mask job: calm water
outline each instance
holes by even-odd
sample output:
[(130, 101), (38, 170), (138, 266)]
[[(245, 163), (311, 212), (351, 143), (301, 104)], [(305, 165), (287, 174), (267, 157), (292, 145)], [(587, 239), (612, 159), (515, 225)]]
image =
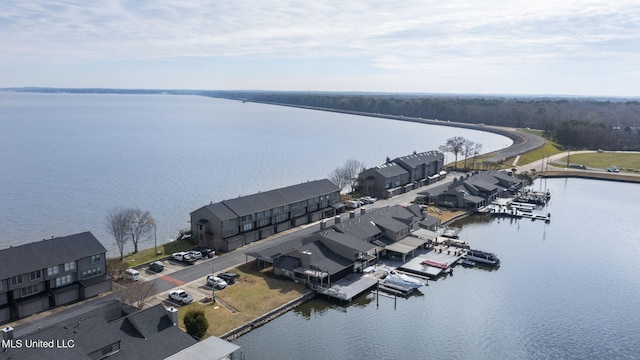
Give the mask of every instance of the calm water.
[(189, 227), (189, 213), (208, 203), (326, 177), (347, 159), (356, 159), (368, 166), (382, 164), (387, 156), (393, 158), (411, 153), (436, 149), (450, 137), (459, 135), (482, 144), (486, 153), (512, 144), (508, 138), (482, 132), (349, 115), (191, 96), (59, 94), (0, 93), (0, 248), (50, 237), (90, 231), (115, 255), (115, 245), (104, 229), (106, 212), (116, 206), (135, 207), (150, 211), (158, 223), (158, 243), (177, 237), (179, 230)]
[(501, 257), (502, 266), (496, 271), (456, 268), (452, 276), (433, 282), (422, 288), (422, 295), (398, 300), (395, 308), (393, 299), (380, 297), (378, 306), (371, 295), (363, 296), (352, 304), (342, 307), (315, 300), (238, 339), (246, 359), (586, 359), (640, 359), (640, 229), (637, 207), (640, 202), (640, 185), (580, 179), (554, 179), (545, 183), (553, 194), (547, 210), (553, 216), (549, 225), (538, 221), (470, 218), (458, 223), (462, 227), (461, 238), (471, 243), (472, 247), (495, 252)]

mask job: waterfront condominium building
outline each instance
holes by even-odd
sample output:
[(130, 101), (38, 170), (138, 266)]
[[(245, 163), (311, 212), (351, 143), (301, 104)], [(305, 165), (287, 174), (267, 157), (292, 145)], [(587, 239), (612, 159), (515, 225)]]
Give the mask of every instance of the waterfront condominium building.
[(53, 238), (0, 250), (0, 323), (4, 323), (55, 307), (91, 297), (111, 289), (111, 278), (106, 272), (106, 249), (89, 231), (73, 235)]
[(204, 206), (190, 213), (192, 236), (200, 246), (214, 247), (218, 251), (228, 252), (252, 242), (293, 227), (317, 221), (327, 217), (332, 217), (344, 207), (340, 202), (340, 188), (327, 179), (322, 179), (299, 184), (215, 203)]
[(416, 153), (391, 160), (389, 158), (384, 164), (367, 169), (358, 175), (356, 190), (366, 195), (373, 196), (379, 198), (389, 198), (395, 195), (403, 193), (425, 185), (433, 183), (443, 178), (447, 174), (443, 171), (444, 165), (444, 154), (438, 151), (427, 151), (429, 152)]

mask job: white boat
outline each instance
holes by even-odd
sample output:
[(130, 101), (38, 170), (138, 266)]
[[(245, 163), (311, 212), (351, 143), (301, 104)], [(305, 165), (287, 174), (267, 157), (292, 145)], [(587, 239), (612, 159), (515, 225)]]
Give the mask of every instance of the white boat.
[(417, 279), (413, 277), (395, 272), (390, 270), (385, 278), (385, 282), (396, 285), (412, 288), (418, 288), (424, 286), (424, 283)]

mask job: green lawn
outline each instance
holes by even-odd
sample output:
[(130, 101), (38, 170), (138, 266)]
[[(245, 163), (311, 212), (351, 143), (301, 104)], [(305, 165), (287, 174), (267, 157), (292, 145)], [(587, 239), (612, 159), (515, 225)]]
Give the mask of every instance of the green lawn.
[[(535, 150), (531, 151), (521, 155), (518, 162), (518, 166), (526, 165), (538, 160), (546, 158), (548, 156), (554, 155), (565, 151), (562, 146), (549, 140), (547, 140), (544, 146)], [(508, 164), (512, 164), (513, 160), (511, 162), (507, 161)]]
[[(577, 154), (569, 156), (569, 162), (572, 164), (579, 164), (584, 165), (590, 168), (600, 168), (604, 169), (611, 166), (617, 166), (621, 172), (640, 172), (640, 153), (629, 153), (607, 152), (599, 153)], [(567, 164), (567, 159), (566, 157), (557, 161), (559, 163)]]
[(199, 309), (204, 311), (209, 324), (206, 336), (219, 336), (228, 332), (257, 318), (266, 313), (299, 297), (308, 291), (307, 287), (295, 283), (288, 279), (277, 277), (270, 272), (257, 270), (255, 261), (241, 265), (231, 271), (239, 275), (239, 281), (223, 290), (216, 292), (216, 298), (222, 300), (236, 311), (231, 311), (219, 303), (213, 304), (209, 302), (205, 304), (195, 301), (191, 304), (180, 308), (179, 313), (181, 325), (185, 313), (191, 309)]

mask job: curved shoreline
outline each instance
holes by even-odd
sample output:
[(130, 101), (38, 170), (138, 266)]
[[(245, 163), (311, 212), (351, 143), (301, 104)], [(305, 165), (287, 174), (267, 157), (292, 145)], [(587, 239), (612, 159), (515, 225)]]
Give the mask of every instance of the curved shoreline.
[(485, 154), (483, 155), (493, 155), (485, 161), (493, 162), (498, 162), (536, 149), (545, 145), (546, 141), (541, 137), (528, 133), (519, 131), (516, 129), (456, 122), (417, 118), (376, 113), (362, 112), (346, 110), (299, 105), (286, 104), (282, 103), (264, 102), (252, 100), (247, 100), (247, 102), (251, 102), (270, 105), (283, 106), (305, 109), (331, 112), (362, 116), (372, 117), (432, 125), (453, 127), (488, 132), (507, 137), (514, 142), (508, 147)]

